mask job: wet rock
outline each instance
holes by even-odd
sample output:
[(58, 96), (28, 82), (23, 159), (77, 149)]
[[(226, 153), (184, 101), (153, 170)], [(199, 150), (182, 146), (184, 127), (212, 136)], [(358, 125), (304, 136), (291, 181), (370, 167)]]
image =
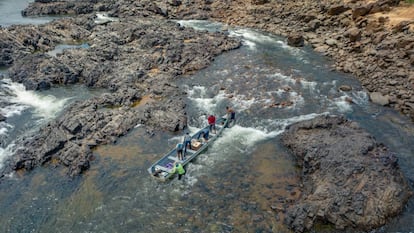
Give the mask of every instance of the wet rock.
[(348, 85), (341, 85), (338, 89), (345, 92), (348, 92), (352, 90), (352, 87)]
[(265, 4), (269, 2), (269, 0), (251, 0), (251, 3), (255, 5), (261, 5)]
[(304, 40), (303, 35), (297, 33), (293, 33), (295, 34), (292, 34), (288, 36), (287, 41), (288, 45), (295, 47), (300, 47), (304, 46)]
[(0, 115), (0, 122), (5, 121), (7, 118), (1, 114)]
[(30, 3), (28, 7), (21, 12), (23, 16), (29, 16), (50, 15), (57, 15), (80, 14), (85, 14), (90, 13), (94, 10), (93, 6), (92, 1), (58, 1), (42, 0), (40, 1), (35, 1), (34, 3)]
[(384, 106), (389, 104), (390, 100), (389, 102), (389, 98), (388, 96), (384, 96), (382, 93), (378, 92), (374, 92), (370, 93), (370, 98), (373, 103), (379, 104)]
[[(303, 232), (311, 229), (316, 220), (332, 223), (338, 230), (367, 231), (385, 224), (388, 218), (401, 212), (412, 194), (407, 182), (398, 167), (397, 157), (383, 145), (376, 142), (374, 138), (367, 133), (354, 122), (349, 121), (342, 117), (321, 116), (314, 119), (297, 123), (290, 126), (282, 136), (282, 143), (289, 148), (297, 159), (299, 165), (302, 169), (303, 189), (303, 195), (300, 201), (287, 211), (285, 222), (296, 232)], [(377, 203), (372, 206), (368, 203)]]
[(338, 15), (350, 9), (348, 6), (342, 5), (335, 5), (337, 6), (333, 6), (326, 12), (330, 15)]
[(50, 88), (54, 84), (73, 84), (77, 82), (78, 78), (76, 73), (60, 61), (56, 59), (43, 54), (32, 54), (24, 57), (18, 60), (9, 70), (9, 75), (13, 81), (23, 83), (27, 89), (32, 90), (45, 90)]

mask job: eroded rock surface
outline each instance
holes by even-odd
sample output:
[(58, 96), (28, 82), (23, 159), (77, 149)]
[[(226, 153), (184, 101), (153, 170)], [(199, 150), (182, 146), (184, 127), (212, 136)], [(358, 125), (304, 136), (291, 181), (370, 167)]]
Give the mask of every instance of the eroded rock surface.
[[(16, 144), (20, 146), (12, 157), (3, 173), (19, 169), (31, 169), (52, 160), (68, 167), (70, 175), (76, 175), (88, 168), (92, 153), (91, 149), (98, 145), (112, 143), (138, 124), (143, 125), (150, 134), (155, 130), (179, 131), (185, 128), (187, 123), (185, 105), (183, 98), (184, 92), (174, 85), (175, 79), (183, 75), (206, 67), (216, 55), (240, 46), (240, 41), (221, 33), (198, 32), (190, 28), (183, 28), (177, 23), (161, 19), (158, 11), (144, 17), (130, 16), (142, 5), (138, 4), (135, 8), (123, 9), (117, 20), (102, 24), (95, 23), (95, 15), (85, 14), (78, 17), (58, 19), (48, 24), (38, 26), (26, 25), (3, 28), (0, 37), (4, 38), (3, 51), (7, 52), (2, 62), (9, 66), (9, 76), (12, 80), (24, 84), (27, 89), (42, 90), (63, 85), (82, 84), (90, 87), (103, 89), (106, 93), (86, 101), (76, 102), (63, 111), (61, 116), (40, 129), (35, 135), (21, 139)], [(85, 42), (89, 47), (64, 50), (55, 56), (48, 54), (57, 44)], [(151, 5), (144, 5), (146, 9), (152, 10)], [(141, 10), (139, 14), (147, 11)]]
[(385, 224), (389, 218), (394, 216), (401, 212), (412, 193), (405, 179), (398, 166), (398, 158), (386, 146), (377, 143), (376, 140), (354, 122), (349, 121), (341, 117), (322, 116), (311, 120), (305, 121), (291, 125), (282, 137), (282, 141), (293, 153), (302, 171), (303, 194), (298, 203), (288, 210), (285, 221), (296, 233), (311, 229), (316, 222), (331, 222), (337, 229), (360, 230), (367, 231)]

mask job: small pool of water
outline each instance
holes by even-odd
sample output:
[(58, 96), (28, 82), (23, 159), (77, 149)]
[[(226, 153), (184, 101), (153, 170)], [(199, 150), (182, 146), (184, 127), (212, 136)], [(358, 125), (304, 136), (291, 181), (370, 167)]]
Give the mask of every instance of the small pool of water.
[(49, 16), (41, 17), (22, 17), (21, 11), (27, 7), (33, 0), (0, 0), (0, 26), (6, 27), (8, 26), (20, 24), (43, 24), (51, 21), (57, 18), (61, 18), (61, 16), (53, 17)]
[(52, 50), (47, 53), (48, 54), (55, 57), (59, 54), (63, 53), (64, 50), (71, 49), (76, 49), (80, 48), (83, 49), (87, 49), (91, 46), (88, 45), (90, 44), (84, 43), (80, 44), (62, 44), (58, 45)]

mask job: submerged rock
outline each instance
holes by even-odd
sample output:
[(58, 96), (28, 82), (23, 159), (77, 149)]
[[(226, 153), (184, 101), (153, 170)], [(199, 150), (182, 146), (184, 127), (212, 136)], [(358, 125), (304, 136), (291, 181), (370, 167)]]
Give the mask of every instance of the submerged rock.
[(311, 229), (315, 223), (331, 223), (338, 229), (370, 230), (384, 225), (388, 219), (400, 213), (412, 194), (409, 186), (398, 166), (398, 155), (393, 154), (386, 146), (377, 143), (376, 140), (354, 122), (349, 121), (342, 117), (328, 116), (321, 116), (314, 119), (297, 123), (290, 126), (282, 137), (282, 143), (291, 150), (302, 170), (303, 190), (303, 196), (292, 208), (288, 209), (285, 221), (288, 226), (296, 232), (303, 232)]
[(292, 33), (294, 34), (289, 35), (287, 39), (288, 46), (289, 45), (295, 47), (303, 47), (304, 45), (304, 39), (302, 35), (297, 33)]
[(377, 104), (382, 105), (384, 106), (389, 104), (390, 100), (389, 102), (389, 98), (388, 96), (384, 96), (382, 93), (378, 92), (373, 92), (371, 93), (370, 94), (370, 98), (372, 102)]

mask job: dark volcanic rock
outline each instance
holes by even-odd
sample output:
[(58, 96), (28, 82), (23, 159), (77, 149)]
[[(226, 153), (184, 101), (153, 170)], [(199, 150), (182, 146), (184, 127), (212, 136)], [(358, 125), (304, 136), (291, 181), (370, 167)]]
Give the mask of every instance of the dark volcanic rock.
[(350, 229), (369, 230), (385, 224), (389, 218), (401, 212), (412, 193), (404, 177), (398, 167), (398, 158), (383, 145), (377, 143), (373, 137), (363, 130), (355, 123), (340, 117), (321, 116), (314, 119), (291, 125), (282, 136), (282, 142), (290, 149), (297, 159), (299, 165), (302, 169), (303, 193), (302, 199), (287, 212), (286, 223), (296, 232), (302, 232), (311, 228), (315, 222), (330, 222), (338, 229)]
[(295, 47), (303, 47), (304, 45), (304, 40), (303, 36), (297, 33), (295, 33), (290, 35), (289, 35), (287, 39), (288, 46), (289, 45)]
[[(9, 74), (12, 79), (17, 82), (24, 84), (27, 89), (32, 90), (42, 90), (49, 89), (52, 85), (57, 84), (73, 84), (79, 82), (79, 74), (75, 71), (70, 68), (57, 59), (41, 53), (35, 54), (30, 54), (22, 58), (15, 62), (14, 66), (9, 70)], [(36, 74), (36, 78), (32, 77)]]
[(340, 4), (342, 5), (336, 5), (331, 7), (327, 12), (329, 15), (338, 15), (350, 9), (348, 6), (344, 5)]
[(94, 8), (93, 7), (92, 1), (62, 1), (44, 0), (36, 1), (30, 4), (27, 8), (22, 11), (22, 15), (25, 16), (51, 15), (58, 15), (79, 14), (85, 14), (93, 12)]

